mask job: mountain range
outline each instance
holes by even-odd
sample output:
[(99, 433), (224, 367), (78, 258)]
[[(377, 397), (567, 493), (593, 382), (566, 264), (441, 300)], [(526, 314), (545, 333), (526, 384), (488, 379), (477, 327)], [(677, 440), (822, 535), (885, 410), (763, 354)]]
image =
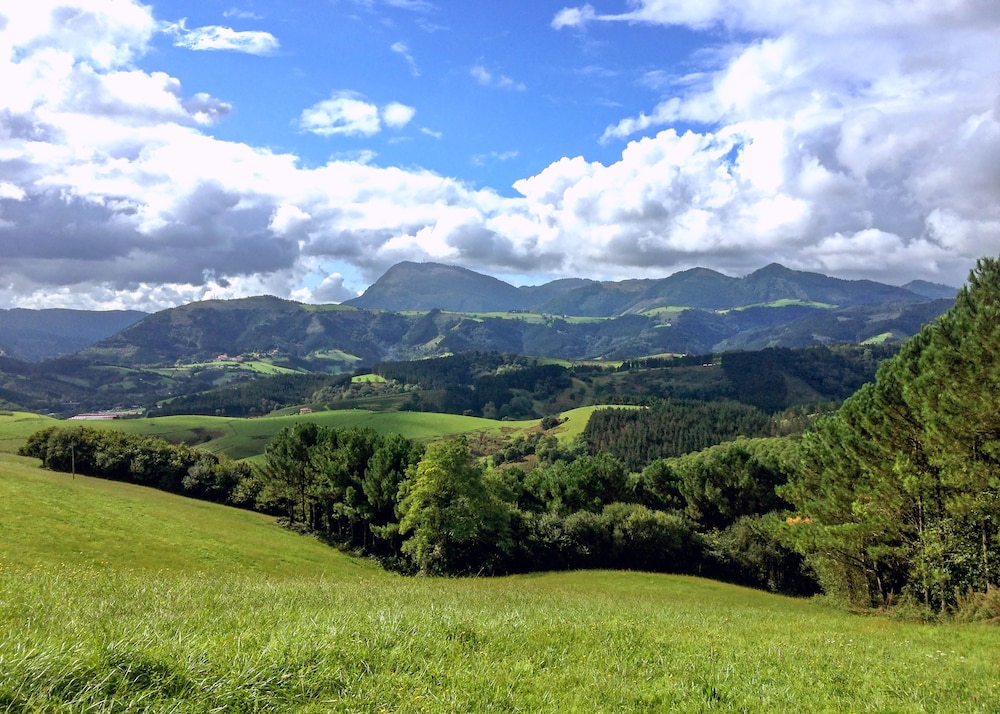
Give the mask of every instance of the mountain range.
[(519, 287), (464, 268), (433, 263), (397, 263), (359, 296), (340, 305), (305, 305), (268, 296), (194, 303), (149, 314), (134, 311), (0, 310), (0, 356), (28, 361), (39, 361), (76, 353), (85, 360), (125, 366), (157, 366), (211, 359), (220, 354), (272, 351), (322, 368), (320, 355), (336, 352), (351, 363), (414, 358), (479, 349), (575, 359), (624, 358), (667, 352), (694, 353), (779, 346), (797, 347), (818, 343), (903, 339), (948, 307), (957, 289), (919, 280), (900, 287), (869, 281), (849, 281), (772, 264), (739, 279), (698, 267), (662, 279), (607, 282), (568, 278), (536, 286)]
[(774, 347), (802, 347), (819, 344), (901, 342), (949, 308), (957, 290), (921, 281), (898, 287), (870, 281), (848, 281), (771, 265), (739, 279), (704, 269), (689, 270), (662, 279), (610, 282), (570, 279), (522, 288), (463, 268), (435, 264), (402, 263), (389, 270), (362, 295), (342, 305), (307, 305), (270, 296), (197, 302), (153, 313), (90, 313), (83, 311), (1, 311), (0, 321), (0, 404), (59, 411), (50, 405), (136, 404), (227, 383), (236, 369), (243, 380), (274, 372), (343, 373), (380, 362), (418, 359), (476, 351), (576, 360), (618, 360), (662, 354), (703, 354)]
[(735, 278), (704, 268), (682, 271), (665, 278), (603, 282), (581, 279), (563, 279), (537, 286), (515, 287), (503, 281), (462, 268), (434, 263), (403, 262), (392, 267), (360, 296), (344, 303), (358, 308), (401, 311), (438, 309), (459, 312), (497, 312), (519, 310), (547, 314), (593, 317), (612, 317), (670, 307), (682, 307), (721, 310), (771, 303), (781, 300), (798, 300), (842, 308), (858, 305), (894, 302), (905, 303), (955, 297), (956, 288), (917, 280), (899, 288), (867, 280), (851, 281), (808, 272), (795, 271), (776, 264), (769, 265), (742, 278)]

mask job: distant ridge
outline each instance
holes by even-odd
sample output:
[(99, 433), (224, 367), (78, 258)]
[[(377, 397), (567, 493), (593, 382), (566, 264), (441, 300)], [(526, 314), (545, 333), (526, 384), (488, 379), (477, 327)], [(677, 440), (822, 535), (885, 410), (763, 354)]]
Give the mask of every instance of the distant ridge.
[(108, 337), (146, 317), (147, 313), (136, 311), (95, 311), (60, 309), (43, 309), (37, 310), (17, 308), (0, 310), (0, 355), (30, 362), (40, 361), (74, 353), (92, 344)]
[(739, 279), (703, 267), (676, 273), (665, 278), (600, 282), (578, 279), (559, 280), (539, 286), (517, 288), (498, 279), (463, 268), (435, 263), (405, 262), (392, 267), (360, 296), (345, 303), (359, 308), (397, 311), (439, 309), (460, 312), (494, 312), (520, 310), (552, 314), (592, 317), (611, 317), (663, 307), (682, 307), (723, 310), (788, 300), (817, 303), (839, 308), (884, 303), (913, 303), (942, 298), (953, 298), (957, 290), (918, 280), (900, 288), (867, 280), (845, 280), (810, 272), (796, 271), (774, 263)]
[(921, 280), (915, 280), (901, 286), (906, 289), (930, 299), (954, 299), (959, 289), (950, 286)]

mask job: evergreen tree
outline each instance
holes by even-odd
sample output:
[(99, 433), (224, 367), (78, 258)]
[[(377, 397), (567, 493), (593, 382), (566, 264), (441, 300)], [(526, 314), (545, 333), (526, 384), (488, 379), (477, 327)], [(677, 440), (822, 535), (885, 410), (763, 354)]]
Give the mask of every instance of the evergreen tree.
[(878, 605), (903, 592), (936, 609), (954, 606), (959, 594), (984, 592), (998, 584), (996, 557), (1000, 516), (1000, 261), (981, 258), (951, 310), (906, 343), (898, 355), (880, 366), (875, 383), (861, 390), (802, 440), (800, 473), (781, 492), (800, 513), (789, 521), (784, 538), (806, 556), (827, 590), (840, 593), (852, 600)]

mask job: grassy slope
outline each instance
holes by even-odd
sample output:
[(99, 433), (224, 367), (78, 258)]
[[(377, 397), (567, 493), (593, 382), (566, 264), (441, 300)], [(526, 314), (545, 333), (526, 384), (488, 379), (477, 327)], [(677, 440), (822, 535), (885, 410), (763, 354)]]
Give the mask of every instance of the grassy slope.
[(17, 452), (31, 434), (39, 430), (56, 425), (65, 425), (65, 422), (32, 413), (20, 412), (0, 412), (0, 453), (12, 454)]
[(997, 711), (1000, 707), (995, 654), (997, 630), (989, 626), (924, 626), (846, 614), (810, 601), (788, 599), (692, 578), (635, 573), (583, 572), (494, 579), (441, 580), (392, 576), (327, 549), (308, 538), (282, 532), (265, 518), (125, 485), (40, 472), (21, 460), (0, 456), (0, 711), (369, 711), (432, 712), (471, 711)]

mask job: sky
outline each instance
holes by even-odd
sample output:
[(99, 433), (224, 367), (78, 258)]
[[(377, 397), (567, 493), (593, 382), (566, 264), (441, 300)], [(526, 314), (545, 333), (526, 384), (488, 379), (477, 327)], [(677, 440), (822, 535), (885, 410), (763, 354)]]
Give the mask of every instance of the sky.
[(167, 0), (144, 4), (123, 0), (0, 0), (0, 307), (158, 310), (194, 301), (268, 294), (309, 303), (334, 303), (356, 296), (400, 260), (456, 264), (524, 286), (569, 276), (611, 280), (662, 277), (697, 266), (740, 277), (775, 261), (793, 269), (896, 284), (918, 279), (959, 286), (980, 257), (1000, 254), (1000, 2), (985, 0), (593, 0), (587, 5), (565, 0)]

